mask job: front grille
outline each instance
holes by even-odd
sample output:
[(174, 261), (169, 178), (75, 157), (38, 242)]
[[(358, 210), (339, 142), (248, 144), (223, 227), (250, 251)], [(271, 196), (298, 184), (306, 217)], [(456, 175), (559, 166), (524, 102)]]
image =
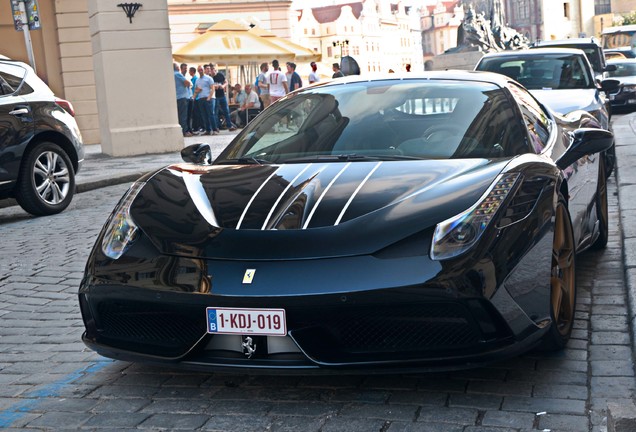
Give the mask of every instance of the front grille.
[(336, 321), (330, 328), (339, 339), (346, 350), (351, 352), (366, 351), (398, 351), (411, 350), (418, 351), (443, 347), (468, 345), (479, 342), (479, 332), (471, 324), (467, 318), (465, 313), (453, 305), (445, 304), (433, 308), (420, 306), (416, 307), (409, 306), (385, 310), (358, 311)]
[[(369, 361), (387, 359), (432, 358), (448, 354), (481, 349), (486, 339), (508, 336), (501, 334), (484, 336), (480, 325), (467, 306), (459, 302), (441, 302), (439, 303), (413, 304), (392, 306), (375, 305), (364, 307), (327, 310), (321, 309), (319, 315), (307, 313), (297, 321), (291, 315), (289, 318), (292, 330), (292, 336), (303, 350), (313, 359), (327, 363), (334, 363), (360, 360)], [(491, 319), (488, 324), (495, 324)]]
[(195, 312), (182, 309), (170, 305), (143, 303), (108, 301), (103, 301), (97, 306), (98, 330), (99, 337), (109, 339), (109, 344), (121, 349), (129, 349), (140, 352), (167, 357), (175, 357), (185, 354), (206, 332), (205, 316), (199, 311)]

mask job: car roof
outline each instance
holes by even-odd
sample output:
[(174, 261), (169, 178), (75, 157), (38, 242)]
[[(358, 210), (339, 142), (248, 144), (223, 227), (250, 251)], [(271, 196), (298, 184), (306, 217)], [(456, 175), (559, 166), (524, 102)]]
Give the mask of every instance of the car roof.
[(535, 42), (534, 46), (549, 46), (556, 45), (554, 46), (571, 45), (595, 45), (600, 48), (600, 42), (595, 38), (592, 37), (588, 38), (574, 38), (555, 40), (542, 40)]
[(519, 50), (511, 50), (492, 53), (489, 53), (483, 56), (483, 58), (498, 57), (513, 56), (517, 56), (521, 55), (526, 56), (532, 56), (539, 57), (543, 55), (554, 54), (575, 54), (585, 56), (585, 54), (582, 50), (574, 48), (558, 48), (538, 48)]
[(608, 59), (607, 62), (609, 64), (617, 64), (632, 63), (636, 63), (636, 58), (615, 58), (611, 59)]
[(495, 73), (482, 71), (462, 70), (444, 70), (442, 71), (412, 72), (394, 73), (380, 73), (369, 76), (351, 75), (324, 82), (326, 85), (330, 85), (383, 81), (391, 80), (396, 81), (419, 80), (451, 80), (488, 83), (503, 87), (511, 80), (509, 77)]

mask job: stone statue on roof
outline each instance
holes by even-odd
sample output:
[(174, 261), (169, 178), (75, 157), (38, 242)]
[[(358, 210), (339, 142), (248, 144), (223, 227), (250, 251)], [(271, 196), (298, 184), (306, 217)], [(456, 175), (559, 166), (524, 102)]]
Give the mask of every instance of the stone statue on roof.
[(505, 25), (505, 12), (502, 0), (488, 0), (486, 3), (486, 8), (485, 12), (476, 13), (472, 2), (468, 1), (463, 2), (465, 16), (458, 30), (457, 47), (445, 51), (449, 53), (472, 51), (491, 52), (527, 48), (529, 43), (526, 37), (515, 30)]

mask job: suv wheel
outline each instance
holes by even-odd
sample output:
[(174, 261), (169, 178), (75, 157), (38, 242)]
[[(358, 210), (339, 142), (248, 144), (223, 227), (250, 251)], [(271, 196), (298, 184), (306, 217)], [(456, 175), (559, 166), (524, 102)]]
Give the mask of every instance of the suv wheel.
[(58, 145), (50, 142), (43, 142), (36, 145), (22, 160), (16, 193), (16, 199), (22, 208), (29, 213), (37, 216), (54, 214), (63, 211), (71, 202), (75, 189), (75, 183), (73, 166), (67, 153)]

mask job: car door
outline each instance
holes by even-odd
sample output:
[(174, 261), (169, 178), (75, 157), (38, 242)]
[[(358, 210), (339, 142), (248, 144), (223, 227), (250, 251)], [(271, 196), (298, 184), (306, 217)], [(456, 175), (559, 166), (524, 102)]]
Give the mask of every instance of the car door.
[(27, 144), (33, 133), (33, 118), (29, 104), (20, 94), (26, 85), (23, 81), (28, 71), (18, 65), (7, 62), (0, 62), (0, 190), (5, 190), (15, 182), (19, 170), (21, 157)]

